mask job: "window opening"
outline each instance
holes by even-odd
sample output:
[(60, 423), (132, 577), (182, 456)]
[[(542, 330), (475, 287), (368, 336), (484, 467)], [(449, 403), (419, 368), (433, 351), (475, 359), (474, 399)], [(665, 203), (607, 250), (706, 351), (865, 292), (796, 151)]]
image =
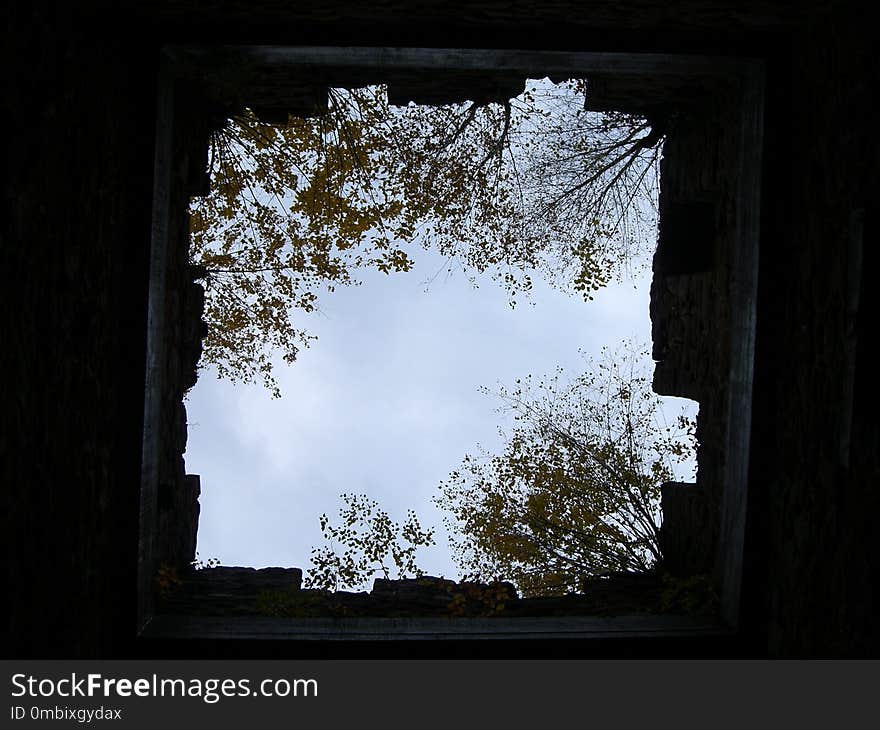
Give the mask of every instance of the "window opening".
[[(678, 252), (672, 254), (672, 260), (678, 262), (677, 266), (671, 268), (670, 273), (676, 274), (681, 273), (692, 273), (703, 270), (710, 264), (711, 256), (707, 258), (705, 253), (694, 248), (698, 243), (696, 237), (692, 236), (685, 240), (684, 248), (689, 250), (682, 252), (681, 246)], [(701, 221), (705, 221), (707, 225), (711, 222), (711, 207), (704, 203), (690, 204), (679, 204), (673, 208), (674, 212), (670, 217), (674, 224), (673, 228), (676, 226), (675, 221), (682, 219), (688, 210), (696, 210), (699, 215), (695, 216)], [(518, 291), (520, 295), (525, 291), (534, 286), (531, 282), (515, 281), (515, 275), (508, 270), (501, 278), (503, 283), (507, 288), (507, 292), (512, 298), (516, 296)], [(383, 266), (386, 271), (396, 268), (405, 268), (401, 258), (393, 258), (399, 255), (399, 251), (393, 250), (384, 260), (379, 257), (370, 262), (376, 264), (378, 269), (382, 272)], [(596, 276), (601, 276), (601, 272), (592, 272), (592, 277), (590, 276), (591, 272), (579, 272), (584, 274), (579, 281), (576, 277), (575, 282), (581, 281), (582, 287), (588, 289), (597, 282)], [(511, 111), (510, 106), (505, 107), (500, 105), (501, 110), (501, 114), (505, 115), (504, 125), (503, 129), (507, 130), (511, 122)], [(643, 138), (637, 137), (638, 132), (632, 132), (631, 140), (634, 136), (637, 140), (642, 139), (647, 140), (650, 135), (655, 133), (656, 129), (647, 124), (641, 129), (646, 133)], [(481, 107), (472, 103), (470, 107), (464, 107), (464, 113), (466, 119), (473, 109), (479, 110)], [(619, 143), (623, 147), (623, 137), (609, 143), (613, 151), (615, 149), (614, 145)], [(387, 237), (379, 247), (379, 249), (388, 252), (388, 242)], [(265, 368), (261, 370), (259, 368), (265, 365), (265, 362), (258, 364), (258, 372), (265, 374), (266, 372)], [(633, 117), (630, 121), (631, 125), (636, 125), (639, 123), (637, 118)], [(643, 175), (637, 184), (642, 186), (647, 176)], [(230, 254), (221, 249), (218, 255), (223, 257)], [(212, 148), (212, 155), (221, 154), (217, 148)], [(447, 249), (446, 263), (453, 258)], [(325, 143), (331, 141), (322, 134), (322, 139)], [(585, 315), (589, 313), (589, 306), (585, 306), (584, 311)], [(534, 266), (525, 270), (534, 272), (537, 267)], [(332, 293), (331, 298), (327, 300), (329, 306), (332, 301), (332, 297), (337, 293)], [(203, 276), (209, 272), (200, 270), (198, 273)], [(550, 81), (538, 82), (539, 83), (544, 83), (546, 89)], [(388, 204), (390, 200), (384, 199), (382, 204)], [(469, 253), (472, 257), (474, 252), (465, 252), (465, 255)], [(304, 511), (301, 506), (297, 509), (300, 512)], [(305, 197), (307, 197), (309, 191), (305, 190)], [(613, 168), (608, 168), (612, 170), (611, 175), (615, 174)], [(632, 238), (630, 242), (635, 242), (636, 238)], [(689, 252), (695, 255), (689, 257)], [(460, 256), (461, 252), (454, 252)], [(521, 301), (520, 306), (522, 307), (524, 303)], [(621, 220), (616, 222), (621, 225)], [(213, 263), (217, 263), (216, 257)], [(645, 147), (650, 149), (646, 143)], [(636, 127), (631, 126), (631, 130)], [(203, 552), (203, 556), (208, 555)], [(503, 157), (503, 149), (501, 153)]]

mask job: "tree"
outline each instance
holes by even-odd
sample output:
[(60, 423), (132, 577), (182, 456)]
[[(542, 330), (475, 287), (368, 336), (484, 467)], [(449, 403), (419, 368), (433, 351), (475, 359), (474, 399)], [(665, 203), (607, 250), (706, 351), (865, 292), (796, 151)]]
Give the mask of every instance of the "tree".
[[(651, 391), (644, 364), (647, 353), (627, 343), (615, 353), (607, 353), (573, 381), (564, 382), (562, 370), (534, 385), (530, 376), (495, 394), (503, 400), (502, 411), (513, 415), (514, 428), (504, 433), (501, 451), (467, 456), (440, 486), (436, 503), (450, 515), (445, 521), (453, 553), (465, 580), (514, 582), (524, 596), (553, 595), (582, 591), (587, 579), (611, 573), (648, 571), (661, 559), (659, 502), (661, 484), (674, 478), (681, 466), (693, 461), (696, 423), (682, 413), (672, 423), (666, 423), (660, 398)], [(323, 514), (319, 522), (327, 545), (313, 549), (307, 587), (329, 589), (363, 587), (376, 575), (400, 578), (420, 576), (415, 551), (434, 544), (434, 529), (424, 529), (412, 510), (401, 527), (367, 495), (345, 495), (338, 528)]]
[(468, 580), (512, 580), (525, 595), (559, 594), (579, 591), (586, 578), (622, 571), (647, 571), (661, 559), (659, 506), (660, 486), (673, 478), (676, 466), (692, 458), (695, 427), (683, 414), (672, 425), (664, 422), (660, 400), (650, 389), (650, 381), (639, 364), (639, 354), (631, 348), (603, 359), (570, 383), (563, 383), (560, 372), (534, 385), (529, 377), (498, 393), (516, 425), (504, 437), (501, 453), (468, 455), (442, 485), (437, 503), (451, 515), (446, 524), (452, 537), (453, 556)]
[(312, 566), (306, 574), (306, 588), (337, 590), (365, 587), (374, 576), (402, 578), (421, 576), (423, 572), (417, 567), (415, 555), (417, 548), (434, 545), (434, 529), (424, 529), (411, 509), (402, 525), (392, 521), (389, 515), (377, 502), (366, 495), (341, 494), (345, 507), (340, 510), (341, 525), (333, 527), (325, 513), (320, 518), (321, 533), (328, 544), (312, 550), (311, 560)]
[(586, 298), (634, 261), (656, 197), (656, 165), (662, 133), (644, 120), (621, 114), (598, 114), (584, 111), (587, 82), (573, 80), (555, 86), (546, 80), (534, 83), (519, 96), (503, 104), (391, 107), (384, 87), (329, 91), (327, 113), (310, 119), (290, 118), (286, 126), (266, 126), (248, 111), (232, 120), (212, 138), (210, 165), (213, 180), (210, 195), (193, 202), (191, 210), (191, 260), (206, 272), (206, 320), (209, 326), (202, 363), (215, 365), (219, 376), (247, 382), (261, 379), (278, 396), (272, 373), (272, 354), (278, 352), (290, 363), (312, 338), (297, 317), (319, 307), (319, 292), (357, 283), (357, 270), (372, 267), (387, 273), (409, 271), (414, 247), (433, 247), (447, 257), (449, 265), (470, 273), (487, 271), (507, 289), (512, 304), (530, 289), (533, 272), (540, 271), (557, 285), (580, 291)]
[(288, 364), (294, 361), (300, 348), (309, 344), (310, 336), (294, 319), (296, 312), (313, 312), (318, 305), (318, 292), (354, 283), (353, 272), (365, 266), (387, 272), (408, 270), (412, 263), (398, 243), (407, 236), (413, 214), (403, 208), (392, 183), (386, 188), (373, 184), (388, 177), (374, 151), (387, 143), (376, 121), (386, 114), (375, 97), (333, 92), (328, 114), (308, 119), (291, 117), (286, 127), (263, 124), (249, 111), (232, 119), (212, 137), (210, 153), (211, 193), (191, 203), (191, 261), (205, 271), (207, 337), (204, 344), (203, 364), (215, 365), (219, 376), (247, 382), (259, 379), (279, 396), (272, 372), (271, 354), (278, 350)]
[(651, 239), (657, 192), (657, 168), (664, 127), (625, 113), (596, 113), (585, 110), (590, 87), (584, 79), (555, 84), (546, 79), (529, 81), (523, 93), (503, 104), (463, 104), (438, 108), (410, 105), (398, 113), (395, 133), (408, 205), (421, 205), (426, 220), (426, 241), (467, 270), (491, 271), (513, 295), (530, 289), (532, 271), (537, 271), (559, 286), (576, 288), (586, 298), (646, 252), (645, 242)]

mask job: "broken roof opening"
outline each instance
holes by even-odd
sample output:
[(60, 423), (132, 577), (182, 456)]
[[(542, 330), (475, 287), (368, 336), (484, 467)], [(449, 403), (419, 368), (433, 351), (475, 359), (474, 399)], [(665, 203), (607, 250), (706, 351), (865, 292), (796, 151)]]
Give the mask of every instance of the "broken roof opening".
[[(523, 74), (589, 75), (609, 108), (656, 116), (660, 108), (692, 103), (709, 92), (739, 87), (735, 104), (742, 112), (734, 143), (739, 183), (725, 193), (736, 201), (733, 220), (724, 220), (729, 251), (719, 259), (694, 256), (688, 250), (700, 235), (717, 238), (718, 204), (680, 190), (677, 194), (688, 199), (669, 202), (665, 230), (661, 211), (660, 272), (662, 282), (682, 284), (680, 277), (699, 277), (709, 269), (721, 267), (732, 300), (742, 299), (744, 308), (729, 311), (726, 379), (730, 401), (723, 410), (726, 461), (718, 468), (721, 481), (719, 559), (724, 617), (728, 626), (735, 624), (737, 576), (737, 523), (744, 501), (747, 425), (753, 328), (748, 302), (757, 237), (756, 177), (760, 150), (760, 90), (751, 65), (739, 61), (668, 56), (415, 49), (245, 48), (207, 49), (171, 48), (165, 57), (173, 72), (190, 84), (198, 83), (213, 104), (235, 106), (243, 102), (269, 117), (286, 109), (315, 111), (316, 88), (326, 88), (344, 79), (348, 88), (379, 76), (390, 84), (397, 76), (403, 96), (425, 95), (436, 102), (445, 85), (434, 81), (447, 75), (459, 89), (463, 78), (481, 79), (489, 95), (508, 92), (504, 80)], [(169, 185), (164, 188), (159, 174), (154, 212), (154, 273), (151, 295), (152, 388), (148, 387), (141, 562), (142, 624), (151, 636), (198, 636), (200, 631), (228, 636), (253, 635), (255, 623), (241, 624), (239, 634), (234, 620), (152, 615), (148, 587), (155, 573), (155, 516), (159, 466), (156, 439), (161, 406), (156, 395), (160, 388), (164, 312), (152, 303), (166, 300), (161, 277), (168, 246)], [(426, 619), (413, 634), (419, 636), (482, 636), (521, 631), (523, 636), (586, 636), (627, 631), (625, 616), (611, 622), (563, 622), (548, 617), (543, 624), (505, 623), (490, 629), (480, 622), (439, 629)], [(356, 626), (259, 622), (259, 634), (279, 638), (342, 638), (365, 635), (393, 639), (400, 626), (377, 619), (372, 623), (356, 622)], [(176, 131), (168, 128), (175, 115), (171, 88), (166, 85), (160, 106), (157, 171), (170, 178)], [(659, 615), (652, 631), (725, 631), (698, 621), (692, 627)], [(655, 359), (672, 364), (676, 340), (663, 331), (661, 347), (655, 329)], [(654, 292), (652, 307), (673, 306), (681, 291)], [(303, 68), (308, 68), (309, 87), (293, 87), (283, 80), (303, 76)], [(676, 384), (659, 368), (668, 391), (682, 388)], [(637, 636), (647, 625), (638, 623), (631, 628)], [(431, 84), (419, 85), (418, 78), (431, 77)], [(650, 92), (645, 94), (646, 79), (651, 79)]]

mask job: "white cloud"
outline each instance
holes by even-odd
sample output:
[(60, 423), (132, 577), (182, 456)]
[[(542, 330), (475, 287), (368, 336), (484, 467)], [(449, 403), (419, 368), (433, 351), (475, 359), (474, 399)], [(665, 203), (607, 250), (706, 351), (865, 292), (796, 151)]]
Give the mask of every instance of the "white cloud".
[[(275, 401), (259, 386), (234, 386), (204, 373), (187, 403), (191, 425), (186, 469), (202, 476), (202, 507), (198, 549), (202, 559), (217, 556), (227, 565), (295, 565), (307, 569), (310, 547), (320, 543), (319, 514), (336, 515), (341, 492), (364, 492), (379, 500), (395, 519), (402, 519), (410, 506), (425, 516), (424, 524), (440, 520), (430, 501), (439, 483), (477, 443), (490, 447), (497, 442), (497, 402), (477, 392), (478, 386), (494, 387), (530, 373), (541, 376), (561, 364), (574, 375), (584, 366), (578, 348), (594, 353), (627, 337), (650, 341), (646, 273), (635, 290), (630, 282), (608, 287), (588, 304), (535, 282), (534, 306), (522, 302), (512, 311), (501, 288), (488, 281), (475, 290), (463, 277), (437, 280), (426, 293), (420, 281), (443, 262), (425, 251), (414, 274), (369, 277), (363, 286), (337, 290), (321, 299), (322, 312), (304, 324), (319, 338), (292, 367), (275, 366), (283, 397)], [(453, 577), (456, 573), (443, 545), (423, 562), (427, 569)]]

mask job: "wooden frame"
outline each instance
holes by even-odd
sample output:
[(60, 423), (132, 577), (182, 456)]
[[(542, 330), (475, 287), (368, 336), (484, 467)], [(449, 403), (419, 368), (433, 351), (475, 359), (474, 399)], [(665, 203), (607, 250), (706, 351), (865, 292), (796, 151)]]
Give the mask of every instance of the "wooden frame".
[[(763, 64), (758, 60), (660, 54), (605, 53), (455, 49), (234, 46), (216, 47), (178, 46), (165, 49), (162, 54), (157, 117), (147, 367), (140, 518), (138, 636), (147, 639), (226, 641), (238, 639), (284, 641), (294, 653), (301, 642), (330, 641), (465, 641), (503, 639), (527, 642), (578, 639), (590, 640), (729, 636), (736, 629), (739, 611), (747, 491), (755, 330), (763, 108)], [(304, 66), (334, 68), (480, 71), (504, 72), (528, 77), (565, 74), (665, 78), (737, 79), (741, 90), (738, 197), (731, 293), (729, 400), (718, 562), (721, 574), (721, 624), (677, 616), (561, 617), (506, 619), (322, 619), (298, 620), (255, 617), (186, 617), (154, 615), (151, 596), (157, 522), (159, 398), (164, 350), (165, 259), (168, 247), (168, 216), (174, 112), (174, 75), (205, 78), (221, 72), (225, 64), (239, 68)]]

